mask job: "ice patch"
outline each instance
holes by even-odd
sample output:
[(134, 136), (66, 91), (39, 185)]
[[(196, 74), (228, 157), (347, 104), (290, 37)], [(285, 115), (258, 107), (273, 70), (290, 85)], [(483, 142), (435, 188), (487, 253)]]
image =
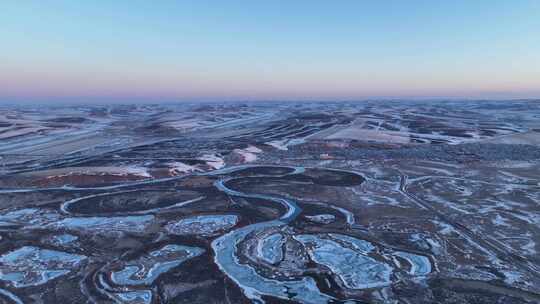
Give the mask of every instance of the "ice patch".
[(329, 236), (335, 240), (336, 240), (348, 243), (350, 245), (356, 250), (364, 254), (368, 254), (376, 249), (370, 242), (352, 237), (347, 235), (330, 233)]
[(510, 227), (512, 226), (508, 223), (507, 219), (504, 218), (500, 215), (498, 213), (494, 219), (492, 219), (492, 223), (497, 226), (503, 226)]
[(112, 294), (112, 295), (119, 303), (132, 304), (151, 304), (152, 302), (152, 292), (149, 290), (135, 290), (137, 291), (132, 291)]
[(169, 233), (179, 235), (199, 235), (208, 236), (215, 235), (217, 232), (227, 230), (235, 226), (239, 220), (237, 215), (202, 215), (182, 219), (176, 222), (172, 222), (167, 225), (166, 229)]
[(113, 282), (119, 285), (151, 285), (160, 275), (181, 264), (187, 260), (202, 254), (205, 250), (201, 248), (176, 245), (166, 245), (160, 249), (151, 252), (134, 261), (127, 263), (127, 266), (120, 270), (111, 274), (111, 278)]
[(70, 273), (73, 269), (78, 268), (81, 262), (86, 259), (86, 256), (73, 254), (30, 246), (25, 246), (0, 256), (0, 280), (7, 281), (17, 288), (40, 285), (59, 277)]
[(278, 233), (267, 236), (267, 237), (260, 239), (257, 245), (257, 256), (263, 260), (270, 264), (275, 264), (279, 262), (283, 259), (283, 249), (284, 239), (282, 235)]
[(522, 275), (518, 272), (514, 271), (503, 271), (505, 278), (504, 280), (506, 284), (512, 285), (518, 282), (523, 281)]
[(79, 237), (69, 234), (62, 234), (60, 235), (56, 235), (51, 237), (51, 243), (57, 245), (65, 245), (73, 242), (77, 240), (78, 238)]
[(293, 237), (305, 245), (311, 258), (315, 262), (326, 266), (337, 276), (338, 276), (346, 287), (352, 289), (361, 289), (387, 286), (391, 283), (390, 276), (393, 269), (389, 265), (380, 262), (368, 256), (363, 252), (348, 248), (333, 240), (325, 239), (315, 235), (298, 235)]
[(448, 236), (454, 234), (458, 234), (454, 227), (449, 224), (443, 222), (437, 221), (433, 221), (434, 223), (440, 227), (442, 227), (443, 228), (438, 231), (441, 234)]
[(153, 215), (145, 215), (143, 216), (110, 217), (79, 217), (67, 218), (47, 226), (47, 228), (80, 230), (87, 230), (105, 232), (112, 231), (144, 232), (154, 217)]
[(406, 252), (397, 252), (393, 254), (398, 256), (408, 261), (411, 266), (410, 270), (407, 272), (411, 275), (416, 276), (423, 276), (429, 274), (431, 271), (431, 263), (427, 257), (414, 254)]

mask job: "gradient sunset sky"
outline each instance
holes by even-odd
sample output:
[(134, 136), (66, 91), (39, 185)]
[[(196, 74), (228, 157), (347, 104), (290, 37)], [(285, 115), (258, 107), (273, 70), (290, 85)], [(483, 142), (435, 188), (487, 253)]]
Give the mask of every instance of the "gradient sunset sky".
[(540, 98), (540, 1), (505, 0), (403, 1), (328, 1), (305, 0), (269, 1), (104, 1), (29, 1), (7, 0), (0, 2), (0, 103), (25, 102), (140, 102), (218, 100), (350, 100), (372, 98)]

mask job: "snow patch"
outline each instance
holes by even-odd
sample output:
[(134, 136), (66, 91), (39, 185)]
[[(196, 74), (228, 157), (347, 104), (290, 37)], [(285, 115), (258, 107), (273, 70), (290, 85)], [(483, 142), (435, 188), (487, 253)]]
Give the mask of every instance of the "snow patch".
[(201, 172), (202, 170), (196, 167), (182, 163), (183, 162), (172, 162), (167, 164), (169, 167), (169, 171), (170, 175), (174, 175), (183, 174), (194, 172)]
[(214, 169), (220, 169), (224, 167), (225, 165), (225, 163), (223, 159), (215, 154), (205, 154), (199, 159), (206, 161), (206, 164)]
[(254, 146), (251, 145), (246, 148), (242, 149), (235, 149), (234, 152), (242, 156), (244, 164), (245, 163), (253, 162), (258, 159), (257, 158), (256, 154), (261, 153), (262, 153), (262, 150)]

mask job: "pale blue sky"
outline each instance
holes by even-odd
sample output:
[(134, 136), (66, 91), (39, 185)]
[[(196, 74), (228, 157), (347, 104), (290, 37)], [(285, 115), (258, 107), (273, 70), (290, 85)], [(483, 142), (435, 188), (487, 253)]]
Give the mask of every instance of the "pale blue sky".
[(43, 101), (60, 100), (86, 101), (141, 100), (157, 101), (257, 99), (357, 99), (377, 97), (426, 97), (503, 98), (540, 97), (540, 1), (413, 1), (172, 1), (3, 1), (0, 5), (0, 102), (11, 100)]

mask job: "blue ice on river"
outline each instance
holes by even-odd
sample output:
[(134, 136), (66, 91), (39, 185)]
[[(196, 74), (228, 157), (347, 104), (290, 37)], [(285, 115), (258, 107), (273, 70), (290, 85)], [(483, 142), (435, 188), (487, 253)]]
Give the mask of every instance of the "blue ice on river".
[(105, 232), (112, 231), (144, 232), (147, 227), (155, 217), (152, 215), (143, 215), (145, 216), (105, 217), (75, 217), (67, 218), (51, 224), (46, 227), (59, 229), (62, 228), (74, 230), (103, 231)]
[(406, 252), (397, 252), (393, 254), (398, 256), (408, 261), (411, 266), (408, 272), (410, 275), (417, 276), (423, 276), (429, 274), (431, 271), (431, 262), (427, 257)]
[[(347, 288), (354, 289), (360, 289), (386, 286), (391, 283), (390, 277), (393, 270), (391, 266), (383, 262), (378, 261), (367, 255), (364, 249), (373, 250), (368, 246), (358, 242), (356, 243), (360, 250), (347, 247), (336, 241), (316, 235), (309, 235), (305, 234), (294, 236), (294, 238), (306, 246), (309, 254), (313, 261), (329, 268), (334, 274), (338, 276)], [(342, 236), (340, 238), (347, 238)]]
[(257, 256), (263, 260), (270, 264), (275, 264), (279, 262), (283, 259), (283, 249), (284, 239), (282, 235), (278, 233), (276, 233), (265, 237), (260, 240), (257, 245)]
[(120, 285), (150, 285), (162, 274), (190, 259), (200, 255), (206, 251), (202, 248), (170, 244), (130, 262), (121, 270), (112, 273), (111, 278), (114, 283)]
[(87, 258), (86, 256), (39, 248), (32, 246), (25, 246), (0, 256), (0, 280), (7, 281), (15, 287), (24, 287), (40, 285), (59, 277), (67, 274), (80, 266), (81, 262)]

